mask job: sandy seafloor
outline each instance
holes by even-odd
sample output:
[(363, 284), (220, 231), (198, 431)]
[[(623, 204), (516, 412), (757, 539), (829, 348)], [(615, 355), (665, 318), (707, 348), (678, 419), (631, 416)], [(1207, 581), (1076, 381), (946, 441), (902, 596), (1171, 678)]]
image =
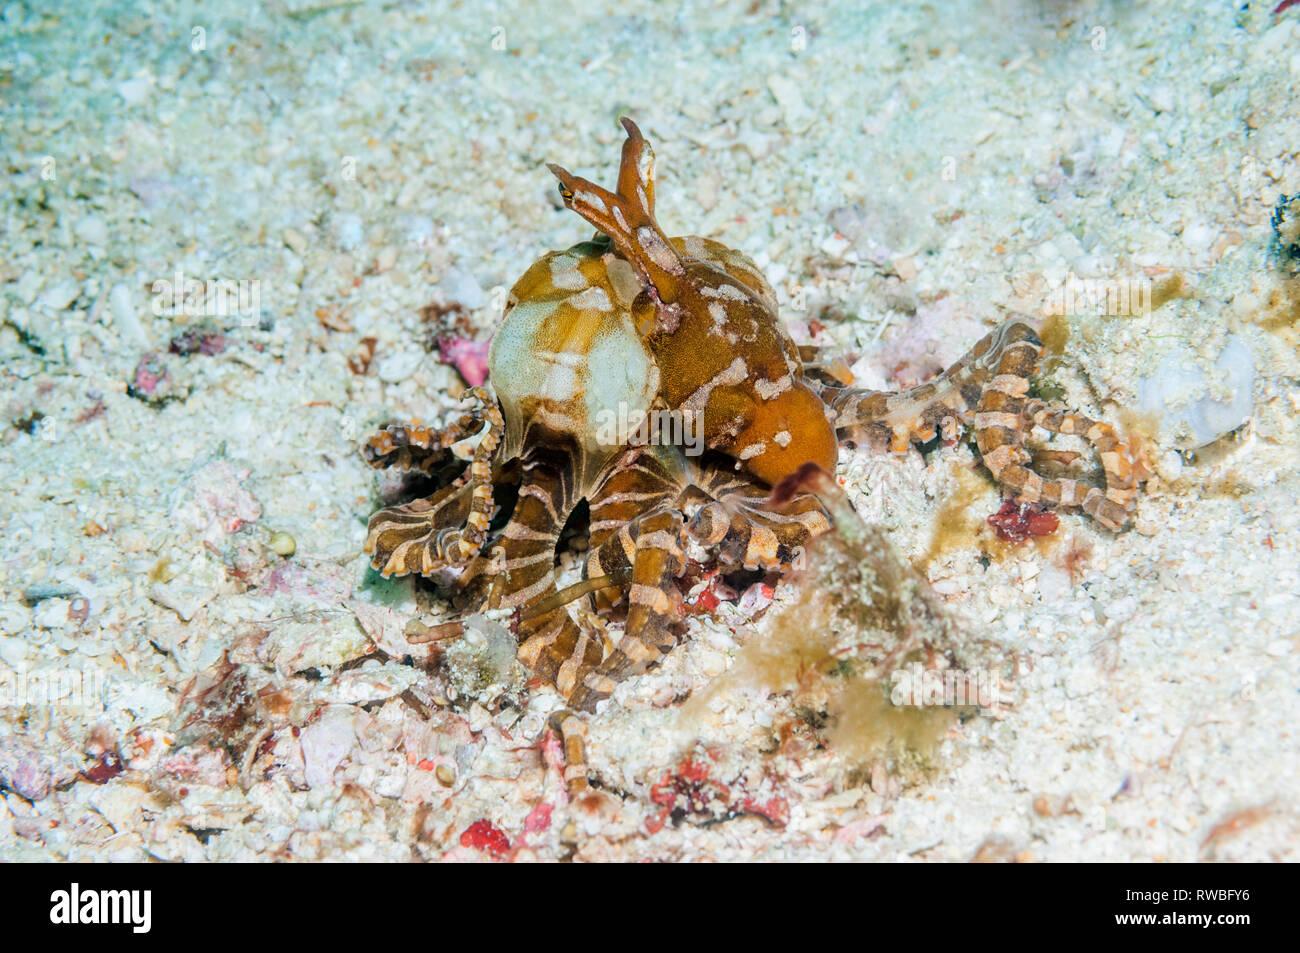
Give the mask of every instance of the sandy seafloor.
[[(0, 857), (9, 860), (460, 859), (1295, 860), (1300, 849), (1300, 642), (1296, 310), (1269, 219), (1280, 194), (1300, 193), (1300, 16), (1255, 4), (1045, 2), (822, 4), (620, 2), (616, 4), (222, 3), (189, 4), (4, 3), (0, 8), (0, 376), (0, 688)], [(953, 722), (936, 747), (909, 758), (839, 744), (791, 702), (791, 686), (751, 685), (726, 673), (765, 630), (735, 607), (698, 619), (661, 669), (625, 684), (590, 723), (591, 768), (606, 797), (571, 805), (538, 738), (553, 696), (526, 689), (510, 704), (402, 659), (412, 589), (368, 580), (360, 543), (385, 486), (356, 453), (367, 430), (394, 419), (442, 420), (463, 383), (424, 346), (423, 305), (463, 305), (473, 335), (490, 333), (500, 295), (540, 253), (586, 238), (590, 229), (558, 206), (546, 160), (611, 183), (623, 112), (637, 118), (659, 155), (658, 218), (670, 233), (709, 235), (752, 254), (777, 289), (791, 333), (844, 351), (867, 386), (909, 386), (946, 366), (1011, 312), (1037, 313), (1069, 274), (1104, 282), (1151, 281), (1169, 300), (1147, 315), (1073, 313), (1051, 378), (1070, 406), (1144, 433), (1157, 470), (1130, 530), (1114, 535), (1069, 512), (1051, 540), (998, 549), (985, 522), (1000, 496), (966, 445), (901, 456), (845, 450), (840, 474), (854, 502), (927, 577), (956, 634), (939, 656), (1016, 660), (1003, 709)], [(150, 286), (175, 275), (260, 282), (256, 315), (154, 315)], [(709, 761), (732, 794), (664, 819), (664, 780), (688, 756)], [(38, 691), (52, 677), (86, 690), (50, 706)], [(1182, 389), (1140, 416), (1144, 381)], [(368, 370), (348, 367), (361, 339), (376, 339)], [(1197, 435), (1178, 423), (1189, 406), (1207, 420)], [(735, 809), (749, 783), (763, 812)], [(201, 350), (169, 354), (185, 331)]]

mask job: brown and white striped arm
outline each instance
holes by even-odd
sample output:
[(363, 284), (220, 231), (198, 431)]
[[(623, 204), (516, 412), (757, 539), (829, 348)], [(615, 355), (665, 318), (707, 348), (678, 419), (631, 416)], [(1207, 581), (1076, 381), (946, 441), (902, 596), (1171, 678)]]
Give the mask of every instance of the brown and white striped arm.
[(581, 669), (569, 699), (574, 710), (593, 711), (599, 702), (610, 696), (619, 681), (641, 673), (660, 660), (676, 643), (675, 627), (680, 599), (675, 582), (685, 568), (685, 536), (681, 513), (668, 509), (638, 518), (630, 529), (633, 541), (632, 580), (628, 595), (629, 608), (623, 636), (615, 647), (598, 665)]
[[(679, 471), (682, 461), (648, 446), (629, 449), (611, 467), (596, 489), (590, 495), (589, 552), (586, 569), (587, 578), (623, 575), (631, 571), (635, 549), (633, 524), (642, 515), (678, 505), (678, 498), (686, 485), (686, 477)], [(618, 604), (623, 596), (616, 592), (601, 592), (596, 599), (597, 606), (602, 608)]]
[[(825, 377), (813, 384), (830, 408), (835, 427), (851, 437), (865, 435), (887, 442), (896, 453), (906, 450), (911, 443), (928, 441), (940, 436), (953, 443), (968, 429), (973, 429), (979, 454), (997, 483), (1025, 501), (1080, 508), (1110, 530), (1122, 529), (1129, 521), (1134, 497), (1149, 474), (1110, 426), (1028, 397), (1030, 384), (1043, 351), (1043, 344), (1029, 324), (1011, 319), (979, 342), (957, 363), (937, 379), (903, 392), (887, 393), (837, 386)], [(1060, 475), (1079, 456), (1073, 452), (1030, 448), (1026, 442), (1035, 424), (1051, 432), (1077, 434), (1089, 440), (1098, 452), (1105, 475), (1106, 489)]]
[(559, 460), (538, 462), (531, 460), (525, 463), (524, 477), (514, 514), (493, 547), (498, 578), (505, 579), (499, 604), (502, 608), (521, 608), (525, 610), (518, 627), (519, 661), (568, 699), (578, 679), (578, 673), (598, 664), (605, 650), (600, 633), (582, 631), (562, 604), (540, 614), (528, 615), (527, 608), (555, 594), (555, 549), (567, 517), (576, 503), (572, 471)]
[(363, 457), (369, 465), (376, 469), (396, 468), (402, 470), (432, 473), (454, 459), (450, 447), (471, 436), (483, 427), (482, 413), (467, 412), (445, 428), (433, 429), (419, 423), (393, 424), (368, 438), (361, 448)]
[(398, 506), (381, 509), (371, 516), (364, 551), (372, 556), (372, 565), (386, 577), (407, 575), (411, 573), (430, 574), (449, 564), (445, 555), (471, 511), (472, 489), (466, 480), (459, 480), (429, 497)]
[[(1080, 508), (1110, 530), (1120, 530), (1130, 521), (1130, 506), (1137, 489), (1133, 479), (1140, 474), (1132, 464), (1127, 448), (1120, 442), (1110, 426), (1027, 397), (1031, 380), (1043, 348), (1036, 336), (1023, 336), (1000, 349), (996, 375), (986, 384), (973, 421), (977, 445), (983, 461), (996, 481), (1025, 502)], [(1105, 491), (1088, 483), (1068, 478), (1047, 478), (1029, 466), (1036, 463), (1034, 454), (1026, 445), (1029, 430), (1034, 424), (1056, 433), (1077, 434), (1089, 440), (1099, 453), (1108, 487)], [(1055, 460), (1060, 462), (1069, 456), (1056, 455)]]
[(769, 505), (770, 490), (740, 473), (713, 466), (702, 473), (699, 482), (701, 487), (714, 501), (698, 509), (686, 530), (699, 542), (717, 541), (720, 565), (780, 572), (788, 570), (811, 539), (829, 530), (831, 523), (821, 502), (814, 493), (801, 493), (775, 510)]
[[(372, 556), (372, 565), (385, 576), (399, 576), (411, 573), (430, 574), (444, 567), (464, 565), (476, 554), (483, 542), (493, 512), (492, 471), (503, 428), (503, 419), (494, 399), (486, 388), (476, 387), (468, 394), (479, 406), (445, 431), (436, 432), (421, 428), (392, 428), (368, 440), (365, 453), (375, 466), (400, 466), (417, 469), (433, 466), (436, 454), (445, 453), (471, 429), (465, 419), (477, 420), (485, 430), (466, 473), (430, 497), (406, 505), (378, 510), (370, 519), (364, 550)], [(397, 443), (395, 431), (403, 442)]]

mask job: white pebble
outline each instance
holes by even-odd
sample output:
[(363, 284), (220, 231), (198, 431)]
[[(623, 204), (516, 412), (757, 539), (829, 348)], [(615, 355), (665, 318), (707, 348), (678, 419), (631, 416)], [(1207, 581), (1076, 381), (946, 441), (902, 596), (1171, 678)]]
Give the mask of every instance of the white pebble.
[(126, 342), (141, 348), (149, 347), (149, 339), (140, 321), (128, 287), (124, 284), (118, 284), (110, 291), (109, 304), (113, 320), (120, 336)]
[(128, 105), (137, 105), (146, 100), (152, 92), (153, 82), (152, 77), (140, 76), (122, 82), (117, 85), (117, 92)]
[(74, 232), (79, 239), (89, 244), (102, 246), (106, 244), (108, 239), (108, 229), (102, 219), (92, 215), (88, 215), (79, 220), (74, 228)]
[(476, 702), (471, 706), (467, 719), (470, 730), (475, 733), (482, 732), (491, 722), (491, 714), (480, 704)]
[(390, 355), (379, 362), (376, 373), (380, 379), (388, 383), (398, 383), (410, 377), (418, 368), (422, 360), (422, 355), (417, 349), (405, 349)]
[(816, 116), (806, 103), (800, 88), (796, 83), (785, 77), (774, 74), (767, 77), (767, 86), (780, 107), (783, 119), (792, 132), (799, 133), (807, 130), (815, 120)]
[(832, 234), (821, 242), (819, 249), (832, 258), (836, 259), (840, 259), (851, 246), (851, 241), (837, 232)]
[(1160, 85), (1150, 90), (1149, 99), (1151, 106), (1158, 112), (1163, 113), (1170, 112), (1174, 109), (1175, 103), (1172, 89), (1166, 85)]
[(14, 288), (14, 292), (21, 303), (30, 304), (34, 301), (42, 283), (41, 273), (34, 270), (27, 270), (19, 279)]
[(306, 236), (300, 231), (294, 228), (290, 227), (285, 229), (282, 237), (284, 242), (296, 255), (301, 256), (306, 253), (309, 246), (309, 242)]
[(61, 628), (68, 623), (68, 611), (70, 604), (70, 600), (62, 598), (49, 598), (41, 601), (37, 606), (33, 614), (33, 620), (36, 626), (46, 629), (56, 629)]
[(1203, 253), (1211, 247), (1217, 237), (1217, 231), (1203, 223), (1196, 222), (1185, 227), (1182, 233), (1182, 239), (1185, 246), (1194, 253)]
[(301, 728), (300, 741), (304, 762), (304, 773), (307, 784), (312, 788), (330, 785), (335, 770), (349, 754), (356, 741), (354, 709), (349, 706), (331, 705), (319, 719)]
[(472, 273), (462, 268), (454, 268), (450, 270), (439, 285), (448, 302), (457, 302), (471, 310), (483, 307), (486, 303), (486, 298), (480, 285)]
[(0, 639), (0, 660), (12, 669), (18, 669), (26, 662), (27, 645), (26, 641), (19, 638), (5, 637)]
[(425, 216), (410, 216), (404, 221), (407, 240), (423, 248), (428, 248), (432, 246), (435, 232), (435, 226), (432, 220)]
[(30, 623), (32, 616), (31, 610), (20, 603), (2, 603), (0, 607), (0, 631), (11, 636), (20, 632)]
[(198, 611), (218, 594), (212, 589), (175, 582), (154, 584), (149, 591), (149, 598), (156, 603), (172, 610), (185, 622), (190, 621)]
[(39, 304), (43, 307), (56, 311), (64, 310), (80, 294), (80, 285), (73, 281), (66, 281), (49, 288), (40, 295)]
[(353, 250), (362, 243), (364, 237), (361, 219), (356, 213), (345, 212), (332, 217), (332, 228), (335, 239), (340, 248), (344, 250)]
[(1159, 456), (1156, 462), (1156, 471), (1160, 478), (1168, 482), (1174, 482), (1180, 478), (1183, 468), (1183, 461), (1181, 455), (1173, 450), (1169, 450)]

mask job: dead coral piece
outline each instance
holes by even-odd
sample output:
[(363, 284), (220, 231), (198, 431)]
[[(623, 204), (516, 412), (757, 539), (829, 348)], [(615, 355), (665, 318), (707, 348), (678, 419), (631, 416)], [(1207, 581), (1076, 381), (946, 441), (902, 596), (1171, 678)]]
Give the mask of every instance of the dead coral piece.
[(174, 750), (179, 753), (187, 750), (199, 753), (204, 749), (224, 751), (233, 765), (240, 766), (240, 775), (246, 782), (249, 770), (276, 726), (286, 725), (284, 706), (270, 684), (256, 685), (249, 667), (231, 662), (228, 652), (223, 652), (222, 657), (215, 665), (194, 677), (184, 690), (175, 724)]
[(1022, 504), (1014, 500), (1009, 499), (1004, 501), (999, 510), (987, 518), (988, 525), (992, 526), (999, 540), (1016, 545), (1031, 537), (1041, 537), (1051, 535), (1056, 532), (1060, 524), (1059, 518), (1052, 512), (1043, 510), (1035, 504)]
[(425, 326), (423, 342), (426, 351), (431, 352), (438, 351), (443, 340), (458, 338), (473, 338), (475, 330), (470, 320), (469, 310), (459, 303), (454, 302), (446, 304), (434, 302), (423, 307), (420, 312), (420, 318)]
[(770, 773), (757, 773), (752, 769), (723, 783), (716, 775), (724, 760), (718, 748), (702, 749), (686, 755), (651, 788), (650, 799), (660, 809), (646, 820), (646, 830), (652, 834), (662, 830), (668, 821), (707, 825), (748, 815), (759, 817), (773, 827), (784, 827), (790, 820), (789, 799), (777, 790), (777, 782)]
[(171, 339), (168, 348), (169, 353), (182, 356), (188, 356), (196, 353), (208, 356), (215, 356), (224, 352), (228, 344), (227, 338), (219, 331), (196, 328), (185, 330)]
[(149, 353), (140, 358), (127, 389), (128, 395), (145, 402), (155, 407), (159, 407), (169, 402), (186, 399), (189, 392), (187, 387), (177, 382), (164, 361), (162, 356), (156, 353)]
[(358, 376), (364, 376), (368, 371), (373, 360), (378, 339), (373, 336), (366, 336), (361, 339), (348, 357), (348, 365), (350, 370)]

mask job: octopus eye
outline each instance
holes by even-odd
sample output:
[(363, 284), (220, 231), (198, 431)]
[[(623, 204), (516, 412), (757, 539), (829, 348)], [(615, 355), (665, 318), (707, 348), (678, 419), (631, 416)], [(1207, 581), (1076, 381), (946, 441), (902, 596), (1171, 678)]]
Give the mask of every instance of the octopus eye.
[(574, 194), (572, 190), (568, 188), (561, 182), (558, 186), (558, 190), (563, 200), (567, 203), (571, 201)]

